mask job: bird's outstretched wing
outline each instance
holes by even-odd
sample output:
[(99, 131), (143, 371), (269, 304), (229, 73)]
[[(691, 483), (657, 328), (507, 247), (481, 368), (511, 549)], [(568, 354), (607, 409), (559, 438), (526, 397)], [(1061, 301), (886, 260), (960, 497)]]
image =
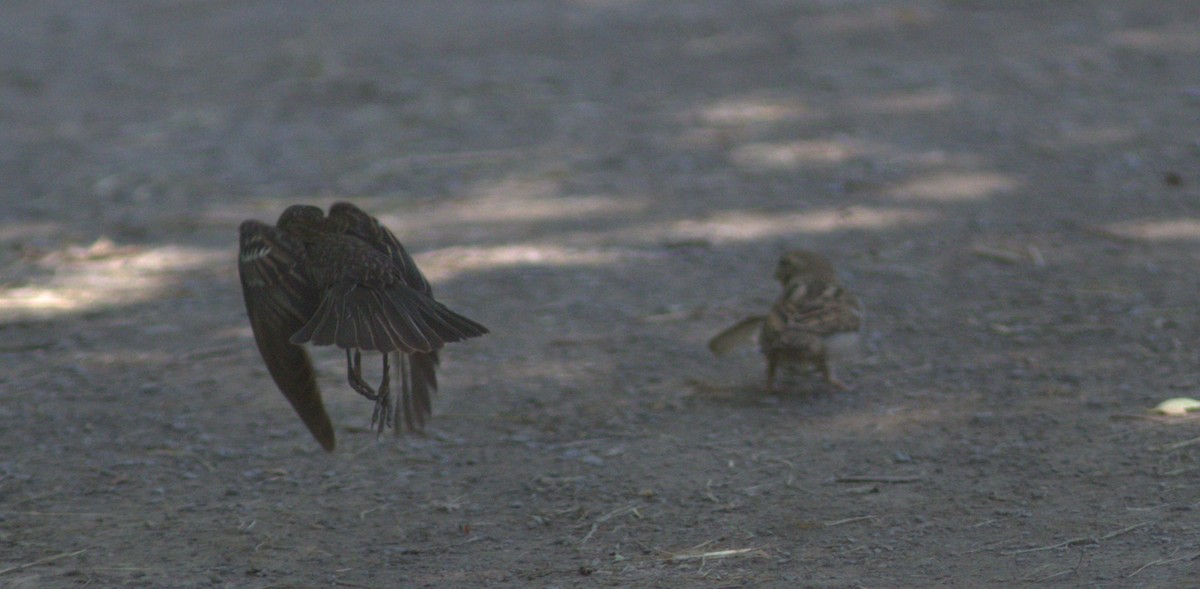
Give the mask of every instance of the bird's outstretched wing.
[(240, 237), (238, 267), (247, 311), (258, 348), (274, 381), (313, 435), (326, 450), (331, 451), (335, 448), (335, 434), (329, 417), (325, 410), (310, 357), (304, 348), (289, 342), (290, 337), (305, 324), (317, 308), (321, 297), (302, 267), (304, 251), (302, 246), (274, 227), (255, 221), (246, 221), (239, 227)]
[(741, 345), (748, 343), (758, 334), (766, 320), (766, 316), (756, 315), (745, 318), (714, 336), (708, 343), (709, 349), (718, 356), (725, 354)]

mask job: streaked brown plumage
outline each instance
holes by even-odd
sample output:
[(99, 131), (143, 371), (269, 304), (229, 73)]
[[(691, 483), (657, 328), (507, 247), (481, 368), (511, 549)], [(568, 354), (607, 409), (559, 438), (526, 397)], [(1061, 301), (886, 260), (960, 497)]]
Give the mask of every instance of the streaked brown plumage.
[(833, 362), (856, 351), (864, 314), (860, 302), (841, 285), (831, 264), (817, 253), (797, 249), (782, 256), (775, 271), (775, 278), (783, 285), (783, 291), (767, 315), (751, 316), (726, 329), (710, 340), (709, 347), (714, 353), (721, 355), (750, 339), (757, 333), (761, 350), (767, 361), (767, 389), (774, 391), (776, 373), (782, 365), (812, 366), (819, 370), (826, 381), (839, 388), (847, 388), (836, 376)]
[[(409, 430), (420, 430), (431, 414), (431, 397), (437, 390), (438, 351), (447, 343), (487, 334), (487, 328), (454, 312), (434, 300), (431, 287), (394, 235), (375, 219), (350, 203), (334, 203), (327, 216), (317, 207), (297, 204), (285, 210), (274, 227), (251, 219), (240, 225), (239, 269), (247, 311), (258, 348), (276, 384), (324, 449), (333, 450), (336, 437), (320, 396), (311, 360), (301, 344), (334, 345), (346, 351), (348, 380), (354, 390), (377, 403), (371, 421), (381, 431), (401, 417)], [(383, 358), (383, 378), (377, 390), (362, 380), (361, 352), (380, 352)], [(391, 365), (388, 357), (394, 357), (402, 375), (400, 401), (393, 410), (389, 387)]]

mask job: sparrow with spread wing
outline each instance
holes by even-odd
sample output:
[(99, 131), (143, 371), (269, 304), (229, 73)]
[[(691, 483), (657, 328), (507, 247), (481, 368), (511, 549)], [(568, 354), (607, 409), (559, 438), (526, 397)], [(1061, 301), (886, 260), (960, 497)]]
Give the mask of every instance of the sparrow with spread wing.
[[(238, 267), (248, 314), (255, 340), (272, 378), (320, 444), (331, 452), (335, 445), (335, 435), (320, 394), (311, 360), (302, 344), (334, 345), (345, 350), (349, 385), (357, 392), (376, 403), (371, 422), (381, 432), (401, 418), (409, 430), (420, 430), (431, 414), (431, 398), (437, 388), (438, 352), (445, 344), (487, 334), (487, 328), (448, 309), (434, 299), (431, 287), (393, 233), (353, 204), (343, 202), (332, 205), (327, 217), (319, 207), (296, 205), (285, 209), (274, 227), (251, 219), (241, 223)], [(380, 352), (384, 361), (379, 388), (372, 388), (362, 377), (361, 352)], [(390, 389), (391, 357), (399, 367), (401, 382), (400, 401), (393, 406)]]
[(813, 366), (818, 369), (826, 381), (841, 389), (848, 387), (836, 377), (833, 362), (856, 352), (864, 314), (860, 302), (841, 285), (831, 264), (818, 254), (798, 249), (781, 256), (774, 277), (783, 285), (783, 291), (768, 314), (748, 317), (721, 332), (709, 341), (709, 347), (716, 355), (722, 355), (753, 338), (757, 333), (761, 350), (767, 361), (767, 389), (774, 392), (776, 371), (783, 365)]

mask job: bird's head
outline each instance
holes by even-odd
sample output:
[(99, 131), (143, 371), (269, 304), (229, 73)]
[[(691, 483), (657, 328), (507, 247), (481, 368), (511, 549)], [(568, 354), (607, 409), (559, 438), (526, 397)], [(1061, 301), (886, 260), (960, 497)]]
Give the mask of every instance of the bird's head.
[(782, 255), (775, 270), (775, 279), (785, 285), (797, 277), (830, 281), (835, 280), (835, 272), (831, 264), (824, 258), (818, 254), (804, 250), (795, 250)]
[(289, 207), (282, 213), (277, 222), (279, 228), (303, 240), (308, 240), (320, 235), (324, 232), (326, 223), (324, 212), (318, 207), (307, 205), (294, 205)]
[(331, 205), (327, 219), (326, 226), (329, 230), (338, 233), (343, 233), (348, 232), (354, 226), (357, 219), (362, 218), (367, 218), (368, 216), (354, 205), (347, 202), (339, 202)]

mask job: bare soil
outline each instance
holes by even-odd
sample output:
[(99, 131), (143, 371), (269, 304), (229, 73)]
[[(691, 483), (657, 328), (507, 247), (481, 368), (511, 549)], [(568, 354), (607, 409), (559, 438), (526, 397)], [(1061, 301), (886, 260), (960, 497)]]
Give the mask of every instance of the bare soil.
[[(1200, 281), (1200, 4), (1188, 1), (814, 0), (609, 0), (281, 2), (7, 0), (0, 10), (0, 587), (52, 587), (1187, 587), (1200, 579), (1200, 442), (1200, 420), (1146, 412), (1164, 398), (1198, 395)], [(381, 217), (415, 253), (444, 303), (492, 328), (491, 336), (447, 349), (434, 419), (427, 436), (377, 438), (367, 427), (372, 405), (349, 390), (337, 351), (314, 351), (340, 445), (328, 455), (312, 440), (267, 376), (249, 333), (234, 265), (236, 225), (246, 217), (272, 221), (287, 204), (347, 199)], [(864, 356), (840, 371), (854, 389), (838, 393), (800, 376), (784, 395), (766, 395), (762, 362), (753, 349), (716, 361), (703, 346), (712, 333), (770, 304), (775, 256), (797, 246), (827, 254), (869, 310)]]

